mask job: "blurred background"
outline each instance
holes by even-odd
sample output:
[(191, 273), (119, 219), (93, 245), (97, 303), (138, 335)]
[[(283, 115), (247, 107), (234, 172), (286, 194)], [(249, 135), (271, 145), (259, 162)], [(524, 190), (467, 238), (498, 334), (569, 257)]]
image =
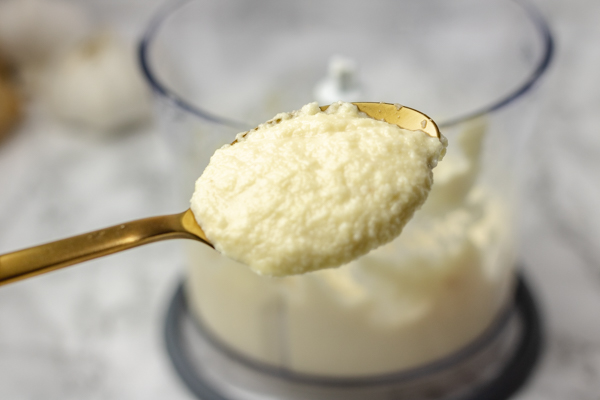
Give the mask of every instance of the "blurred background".
[[(0, 0), (0, 228), (0, 254), (10, 251), (142, 217), (182, 211), (174, 205), (168, 163), (152, 114), (149, 90), (138, 69), (135, 46), (153, 14), (164, 2), (157, 0)], [(516, 396), (520, 399), (598, 399), (600, 383), (600, 213), (595, 209), (600, 200), (600, 134), (600, 24), (600, 3), (593, 0), (542, 0), (534, 2), (551, 24), (557, 46), (555, 59), (544, 84), (541, 108), (535, 131), (527, 145), (520, 230), (520, 257), (544, 313), (547, 341), (541, 364), (527, 387)], [(172, 368), (163, 346), (163, 318), (174, 288), (183, 275), (184, 261), (177, 243), (164, 242), (125, 252), (0, 288), (0, 399), (193, 399)]]

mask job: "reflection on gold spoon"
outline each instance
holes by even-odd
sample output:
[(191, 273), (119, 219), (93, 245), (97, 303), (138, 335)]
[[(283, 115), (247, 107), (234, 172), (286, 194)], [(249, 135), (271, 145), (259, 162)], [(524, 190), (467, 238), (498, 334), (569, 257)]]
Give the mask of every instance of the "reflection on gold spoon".
[[(40, 274), (85, 261), (161, 240), (185, 238), (196, 240), (212, 247), (201, 227), (197, 223), (192, 211), (188, 209), (184, 213), (148, 218), (134, 221), (38, 246), (6, 254), (0, 256), (0, 285)], [(354, 103), (360, 111), (375, 119), (382, 120), (408, 130), (421, 130), (433, 137), (440, 138), (439, 130), (433, 120), (418, 111), (398, 105), (383, 103)], [(329, 106), (324, 106), (320, 109), (325, 110)]]

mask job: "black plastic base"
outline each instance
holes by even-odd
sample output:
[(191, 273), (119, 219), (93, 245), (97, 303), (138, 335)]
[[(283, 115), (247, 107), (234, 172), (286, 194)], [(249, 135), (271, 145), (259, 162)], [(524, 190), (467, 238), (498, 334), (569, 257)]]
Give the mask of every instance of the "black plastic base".
[[(540, 316), (533, 297), (523, 277), (519, 277), (515, 293), (514, 310), (522, 326), (514, 343), (514, 349), (511, 356), (492, 379), (457, 400), (506, 400), (521, 388), (531, 375), (538, 360), (542, 349), (542, 328)], [(203, 400), (231, 400), (210, 384), (199, 371), (194, 360), (188, 344), (190, 339), (185, 337), (184, 326), (187, 320), (188, 330), (190, 325), (189, 321), (193, 319), (189, 312), (182, 284), (179, 284), (169, 307), (165, 323), (165, 332), (166, 348), (176, 370), (184, 382), (194, 395)], [(198, 335), (202, 334), (198, 326)]]

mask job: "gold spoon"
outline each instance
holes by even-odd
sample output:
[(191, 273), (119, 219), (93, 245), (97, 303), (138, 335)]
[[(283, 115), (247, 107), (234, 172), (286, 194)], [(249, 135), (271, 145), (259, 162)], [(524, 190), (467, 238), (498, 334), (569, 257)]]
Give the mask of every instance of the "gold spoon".
[[(183, 213), (142, 219), (129, 222), (92, 232), (33, 247), (0, 256), (0, 285), (30, 277), (78, 263), (157, 241), (182, 238), (196, 240), (214, 248), (197, 222), (190, 209)], [(353, 103), (363, 112), (375, 119), (382, 120), (408, 130), (421, 130), (433, 137), (440, 138), (438, 127), (429, 117), (411, 108), (385, 103)], [(329, 106), (322, 106), (323, 112)]]

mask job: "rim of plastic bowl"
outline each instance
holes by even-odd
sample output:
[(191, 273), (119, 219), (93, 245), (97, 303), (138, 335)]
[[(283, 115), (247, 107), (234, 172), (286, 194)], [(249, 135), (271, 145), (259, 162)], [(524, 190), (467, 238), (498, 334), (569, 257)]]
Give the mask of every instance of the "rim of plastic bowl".
[[(156, 77), (150, 65), (149, 56), (149, 49), (155, 36), (163, 23), (175, 10), (194, 0), (176, 0), (165, 4), (155, 15), (148, 25), (138, 45), (138, 59), (144, 76), (154, 92), (160, 95), (172, 104), (205, 120), (239, 129), (248, 129), (248, 125), (241, 122), (216, 115), (195, 106), (181, 97)], [(527, 79), (517, 89), (505, 96), (475, 110), (447, 120), (442, 120), (437, 124), (441, 127), (448, 127), (495, 111), (502, 108), (531, 90), (549, 67), (554, 55), (554, 39), (549, 25), (538, 9), (526, 0), (509, 0), (521, 6), (537, 30), (542, 42), (543, 50), (542, 56)]]

